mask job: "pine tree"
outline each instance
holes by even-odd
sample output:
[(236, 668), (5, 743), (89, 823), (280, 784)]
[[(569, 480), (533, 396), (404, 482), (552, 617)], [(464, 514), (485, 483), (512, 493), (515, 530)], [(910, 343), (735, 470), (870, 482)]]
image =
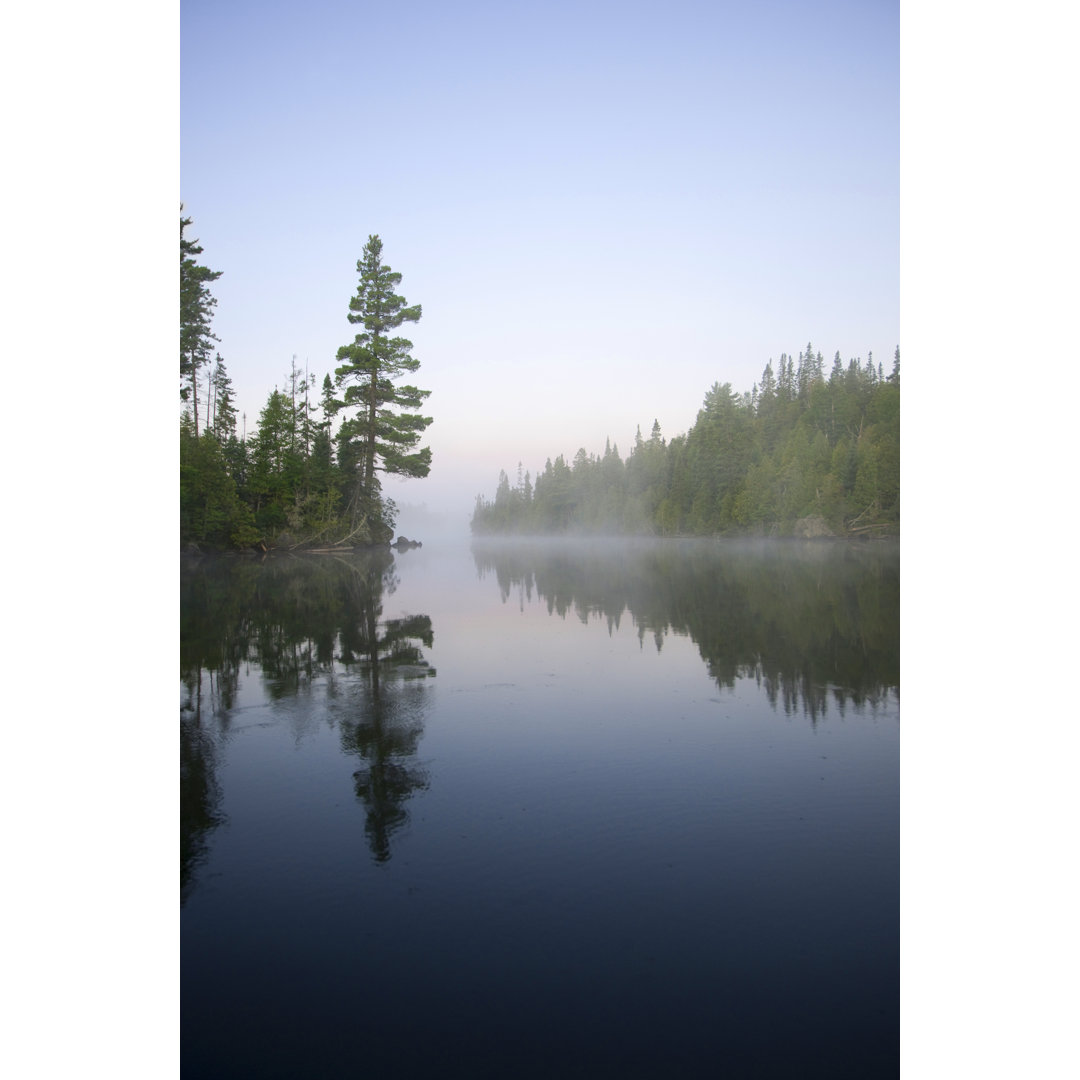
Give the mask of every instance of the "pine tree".
[(195, 438), (198, 437), (198, 403), (197, 394), (199, 369), (209, 361), (213, 342), (218, 340), (211, 330), (211, 322), (216, 300), (209, 291), (209, 283), (218, 279), (223, 274), (196, 263), (194, 256), (202, 254), (203, 249), (196, 240), (185, 239), (183, 230), (192, 223), (192, 219), (181, 216), (180, 223), (180, 375), (182, 380), (191, 384), (182, 386), (180, 393), (182, 400), (188, 401), (190, 391)]
[(372, 234), (356, 267), (361, 279), (350, 304), (349, 322), (363, 327), (351, 344), (342, 346), (337, 352), (336, 385), (345, 390), (339, 407), (353, 414), (344, 419), (339, 437), (343, 452), (338, 455), (343, 465), (351, 457), (356, 463), (350, 506), (353, 525), (365, 514), (385, 522), (385, 505), (381, 499), (376, 472), (415, 477), (425, 477), (430, 470), (431, 448), (417, 448), (421, 435), (433, 420), (417, 412), (430, 393), (411, 385), (395, 386), (397, 379), (418, 369), (419, 361), (409, 355), (413, 344), (405, 338), (389, 336), (405, 322), (419, 322), (422, 306), (407, 306), (404, 298), (394, 292), (403, 277), (382, 262), (382, 241)]

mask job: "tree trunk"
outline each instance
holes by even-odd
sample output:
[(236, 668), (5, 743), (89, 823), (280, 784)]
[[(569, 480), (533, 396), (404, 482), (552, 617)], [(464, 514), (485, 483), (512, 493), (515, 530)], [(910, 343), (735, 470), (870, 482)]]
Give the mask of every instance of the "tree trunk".
[(199, 435), (198, 420), (198, 416), (199, 410), (197, 398), (197, 364), (196, 359), (193, 355), (191, 363), (192, 364), (191, 373), (193, 414), (195, 434), (197, 440)]

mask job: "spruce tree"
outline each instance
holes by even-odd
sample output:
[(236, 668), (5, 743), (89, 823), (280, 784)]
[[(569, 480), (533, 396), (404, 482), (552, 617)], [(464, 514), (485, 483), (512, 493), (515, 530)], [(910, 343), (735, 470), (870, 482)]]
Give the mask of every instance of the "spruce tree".
[(403, 337), (389, 336), (405, 322), (419, 322), (422, 306), (407, 306), (405, 298), (395, 293), (402, 276), (383, 263), (381, 238), (372, 234), (357, 265), (360, 280), (355, 295), (350, 299), (348, 320), (361, 328), (352, 342), (337, 351), (336, 386), (345, 390), (339, 406), (347, 413), (338, 436), (342, 444), (341, 463), (354, 455), (345, 452), (345, 443), (354, 451), (356, 466), (349, 506), (353, 525), (366, 514), (388, 525), (376, 472), (424, 478), (430, 470), (431, 448), (418, 448), (419, 439), (432, 420), (418, 412), (430, 392), (411, 385), (395, 385), (401, 377), (418, 369), (419, 361), (410, 355), (412, 343)]
[(212, 379), (214, 392), (213, 407), (213, 418), (211, 429), (221, 444), (225, 445), (230, 437), (235, 436), (236, 422), (236, 411), (232, 383), (227, 373), (222, 358), (217, 354)]
[(321, 403), (322, 419), (315, 425), (312, 446), (312, 461), (317, 477), (317, 482), (324, 487), (330, 483), (332, 470), (332, 419), (337, 409), (330, 375), (325, 375), (322, 386)]

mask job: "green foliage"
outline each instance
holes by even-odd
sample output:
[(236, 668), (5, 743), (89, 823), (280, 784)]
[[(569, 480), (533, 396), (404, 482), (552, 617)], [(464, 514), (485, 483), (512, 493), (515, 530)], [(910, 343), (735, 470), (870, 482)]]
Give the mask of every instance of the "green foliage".
[(880, 534), (899, 530), (899, 427), (900, 403), (898, 350), (894, 376), (885, 379), (872, 361), (851, 360), (845, 368), (837, 354), (827, 380), (822, 355), (808, 344), (797, 363), (782, 353), (776, 372), (770, 360), (753, 392), (739, 395), (727, 384), (713, 383), (690, 431), (666, 443), (656, 422), (647, 441), (639, 429), (630, 456), (624, 463), (608, 444), (601, 459), (580, 449), (570, 470), (561, 457), (548, 463), (529, 498), (502, 473), (493, 504), (478, 496), (471, 524), (475, 534), (564, 532), (662, 535), (797, 534), (804, 519), (820, 519), (833, 533)]
[(432, 420), (417, 412), (431, 392), (398, 383), (400, 378), (419, 369), (419, 361), (410, 355), (412, 343), (403, 337), (390, 335), (404, 323), (420, 321), (421, 305), (410, 306), (395, 291), (403, 277), (382, 262), (382, 241), (372, 234), (356, 267), (360, 277), (356, 293), (350, 300), (348, 320), (361, 328), (352, 342), (338, 349), (334, 383), (344, 396), (334, 400), (333, 408), (346, 414), (339, 433), (341, 461), (355, 469), (349, 505), (353, 520), (377, 511), (377, 472), (414, 477), (425, 477), (430, 470), (431, 450), (419, 447), (420, 438)]
[(261, 412), (251, 455), (251, 466), (248, 493), (255, 498), (255, 514), (258, 525), (263, 532), (271, 534), (284, 530), (288, 521), (288, 507), (298, 486), (302, 460), (295, 450), (295, 430), (294, 417), (287, 397), (275, 388)]
[(218, 340), (211, 330), (212, 315), (217, 302), (209, 290), (209, 284), (221, 276), (222, 271), (214, 271), (196, 262), (195, 257), (204, 251), (196, 240), (185, 239), (184, 231), (192, 222), (192, 218), (180, 217), (180, 356), (181, 398), (186, 401), (190, 400), (195, 434), (198, 435), (198, 377), (201, 366), (209, 362), (213, 342)]
[(239, 499), (235, 483), (228, 470), (222, 447), (211, 432), (195, 435), (193, 423), (186, 418), (181, 430), (180, 453), (180, 536), (182, 544), (194, 543), (221, 549), (233, 546), (250, 546), (258, 536), (249, 508)]
[(235, 437), (236, 423), (236, 409), (233, 403), (234, 399), (231, 380), (227, 373), (221, 355), (216, 355), (212, 378), (212, 396), (210, 402), (212, 420), (209, 426), (219, 443), (225, 444), (229, 439)]
[[(430, 470), (431, 450), (417, 447), (421, 434), (432, 420), (413, 412), (429, 393), (394, 381), (420, 364), (408, 354), (412, 344), (390, 333), (404, 322), (420, 318), (420, 306), (410, 308), (393, 292), (402, 277), (382, 265), (380, 239), (371, 236), (360, 263), (361, 283), (350, 305), (349, 321), (363, 326), (352, 344), (339, 349), (336, 385), (326, 374), (317, 405), (310, 399), (316, 383), (292, 361), (284, 390), (271, 390), (252, 436), (238, 440), (233, 388), (220, 355), (202, 383), (207, 397), (202, 406), (204, 430), (199, 432), (198, 372), (211, 358), (210, 317), (216, 302), (206, 286), (221, 274), (197, 265), (195, 258), (203, 249), (183, 234), (191, 219), (181, 217), (181, 373), (187, 382), (181, 395), (188, 403), (181, 425), (181, 541), (220, 548), (315, 543), (385, 544), (392, 539), (396, 508), (381, 492), (380, 473), (423, 477)], [(344, 418), (335, 433), (334, 424), (339, 414)]]

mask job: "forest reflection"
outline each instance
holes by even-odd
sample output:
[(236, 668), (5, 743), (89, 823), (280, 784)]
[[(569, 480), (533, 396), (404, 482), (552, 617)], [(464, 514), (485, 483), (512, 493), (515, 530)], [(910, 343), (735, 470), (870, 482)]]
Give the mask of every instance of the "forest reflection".
[[(181, 583), (181, 899), (191, 891), (195, 871), (205, 855), (209, 833), (223, 822), (221, 790), (216, 777), (219, 756), (235, 720), (240, 674), (257, 668), (268, 700), (298, 699), (324, 689), (327, 720), (338, 730), (343, 750), (361, 761), (354, 775), (355, 795), (365, 808), (365, 830), (373, 857), (381, 863), (391, 858), (390, 836), (407, 821), (406, 800), (429, 783), (426, 772), (414, 762), (423, 728), (426, 703), (423, 684), (436, 674), (422, 653), (434, 643), (431, 619), (425, 615), (383, 620), (382, 598), (398, 586), (392, 552), (380, 551), (356, 555), (265, 559), (220, 559), (181, 566)], [(305, 712), (299, 709), (290, 714), (298, 724)]]
[(474, 540), (471, 550), (479, 575), (494, 575), (504, 602), (543, 602), (550, 614), (604, 622), (611, 634), (629, 616), (643, 646), (647, 637), (660, 650), (668, 633), (691, 637), (718, 686), (731, 688), (739, 678), (755, 678), (774, 708), (818, 720), (832, 699), (842, 716), (848, 706), (874, 705), (899, 691), (899, 547), (895, 542), (734, 541), (670, 540), (636, 542), (593, 540), (514, 540)]

